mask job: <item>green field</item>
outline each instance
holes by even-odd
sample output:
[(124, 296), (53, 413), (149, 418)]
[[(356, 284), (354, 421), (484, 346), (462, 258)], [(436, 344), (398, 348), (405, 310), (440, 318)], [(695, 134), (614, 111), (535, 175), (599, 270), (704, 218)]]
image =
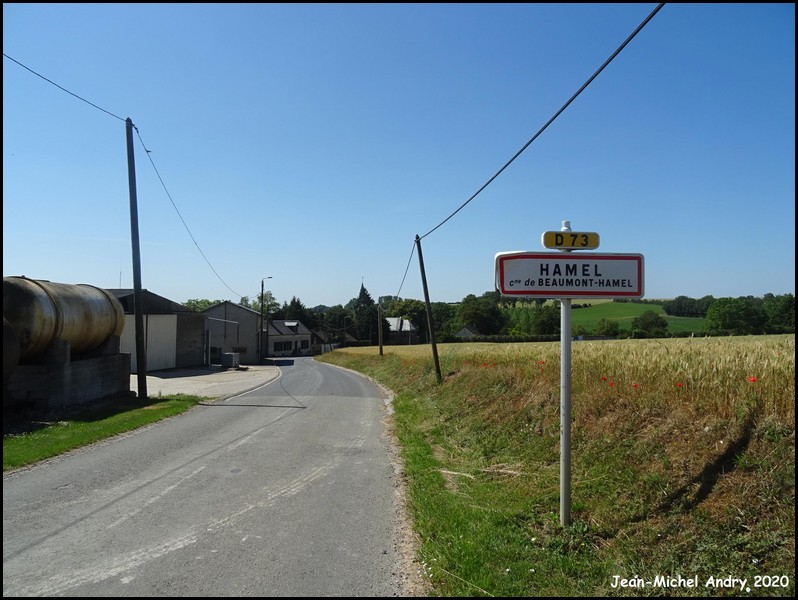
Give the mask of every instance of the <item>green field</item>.
[(590, 304), (591, 306), (584, 308), (573, 309), (571, 314), (572, 326), (580, 325), (592, 331), (600, 320), (604, 319), (618, 322), (621, 329), (627, 331), (631, 330), (632, 320), (648, 311), (652, 311), (664, 317), (668, 324), (669, 333), (680, 333), (684, 332), (703, 333), (705, 319), (701, 318), (675, 317), (666, 315), (661, 305), (628, 302), (594, 301), (574, 301), (573, 304)]

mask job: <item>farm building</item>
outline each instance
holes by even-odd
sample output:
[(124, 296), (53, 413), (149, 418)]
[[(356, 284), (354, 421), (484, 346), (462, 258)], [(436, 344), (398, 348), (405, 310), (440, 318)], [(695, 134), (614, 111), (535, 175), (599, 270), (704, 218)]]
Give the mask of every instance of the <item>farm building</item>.
[[(193, 311), (183, 305), (148, 291), (142, 290), (147, 372), (168, 369), (207, 365), (206, 348), (206, 332), (205, 315)], [(120, 352), (131, 354), (131, 373), (137, 373), (135, 329), (134, 289), (107, 289), (120, 303), (124, 310), (125, 325), (120, 342)]]
[(240, 364), (259, 364), (258, 344), (262, 349), (261, 357), (311, 356), (312, 352), (313, 334), (304, 324), (297, 320), (275, 320), (263, 318), (268, 324), (259, 335), (261, 316), (259, 312), (229, 301), (224, 301), (206, 309), (203, 314), (208, 317), (208, 339), (211, 363), (220, 362), (223, 354), (238, 353)]

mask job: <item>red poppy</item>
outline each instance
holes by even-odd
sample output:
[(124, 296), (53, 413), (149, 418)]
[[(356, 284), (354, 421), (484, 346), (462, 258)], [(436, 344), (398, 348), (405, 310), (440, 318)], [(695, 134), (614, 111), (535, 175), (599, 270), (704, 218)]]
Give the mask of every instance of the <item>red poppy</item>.
[(757, 381), (757, 377), (753, 376), (751, 376), (748, 378), (749, 382), (753, 382), (752, 383)]
[(610, 387), (615, 387), (615, 383), (614, 381), (610, 381), (609, 384)]
[(606, 376), (602, 376), (601, 379), (603, 381), (607, 381), (607, 377)]
[(677, 381), (676, 386), (680, 388), (683, 387), (683, 383), (682, 382), (678, 382)]
[(640, 384), (636, 383), (635, 384), (634, 382), (633, 387), (637, 389), (638, 388), (640, 387)]

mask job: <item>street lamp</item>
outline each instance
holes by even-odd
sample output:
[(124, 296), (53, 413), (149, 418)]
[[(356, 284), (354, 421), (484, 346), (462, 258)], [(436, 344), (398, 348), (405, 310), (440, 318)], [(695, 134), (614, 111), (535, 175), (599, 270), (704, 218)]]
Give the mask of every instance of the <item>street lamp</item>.
[[(263, 354), (263, 345), (262, 341), (263, 335), (264, 319), (263, 315), (264, 311), (264, 280), (273, 278), (272, 276), (268, 276), (261, 279), (260, 308), (260, 326), (258, 338), (258, 364), (262, 364)], [(266, 352), (268, 355), (268, 330), (267, 332), (266, 342), (267, 344)]]

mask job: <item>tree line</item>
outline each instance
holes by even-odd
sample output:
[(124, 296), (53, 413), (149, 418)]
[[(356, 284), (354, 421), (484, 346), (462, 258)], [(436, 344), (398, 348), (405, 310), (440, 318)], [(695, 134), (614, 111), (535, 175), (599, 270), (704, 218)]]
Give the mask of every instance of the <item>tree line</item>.
[[(418, 332), (420, 343), (429, 342), (426, 307), (422, 300), (383, 295), (376, 301), (362, 284), (359, 293), (345, 305), (306, 307), (298, 297), (279, 304), (269, 290), (255, 299), (241, 298), (239, 304), (264, 314), (269, 319), (297, 320), (323, 335), (327, 342), (348, 345), (377, 345), (381, 327), (383, 343), (388, 344), (390, 339), (390, 327), (386, 317), (399, 317), (409, 320)], [(557, 339), (560, 332), (560, 304), (539, 299), (525, 300), (504, 297), (496, 290), (479, 295), (469, 294), (458, 303), (431, 302), (431, 310), (435, 336), (438, 342), (456, 341), (458, 332), (467, 328), (480, 339), (507, 340)], [(793, 293), (777, 295), (769, 293), (761, 297), (715, 298), (709, 295), (698, 299), (680, 296), (670, 300), (619, 300), (660, 305), (667, 316), (703, 318), (705, 335), (731, 335), (795, 333), (795, 301)], [(630, 330), (623, 330), (617, 320), (600, 319), (592, 330), (576, 324), (571, 334), (604, 337), (666, 337), (670, 335), (667, 319), (652, 309), (634, 318)], [(222, 300), (191, 299), (183, 304), (199, 313)], [(591, 305), (572, 304), (575, 309)]]
[(706, 319), (708, 331), (742, 334), (767, 333), (786, 333), (795, 331), (795, 299), (793, 294), (775, 295), (767, 292), (763, 297), (745, 296), (734, 298), (715, 298), (709, 295), (696, 300), (683, 295), (662, 303), (664, 313), (673, 316), (701, 317)]

